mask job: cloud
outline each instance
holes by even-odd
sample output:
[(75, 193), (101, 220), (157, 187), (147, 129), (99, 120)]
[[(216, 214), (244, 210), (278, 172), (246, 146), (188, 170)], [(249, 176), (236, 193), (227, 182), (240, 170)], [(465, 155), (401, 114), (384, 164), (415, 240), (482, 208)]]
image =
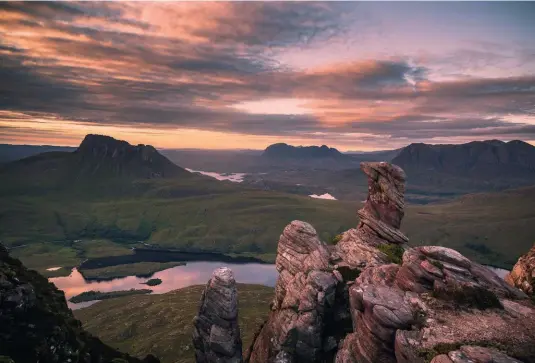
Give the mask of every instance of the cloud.
[[(258, 135), (350, 141), (351, 137), (374, 140), (384, 137), (394, 140), (431, 140), (443, 137), (480, 137), (492, 135), (535, 137), (531, 118), (535, 113), (535, 77), (529, 75), (513, 77), (458, 77), (453, 80), (437, 80), (432, 76), (435, 71), (423, 59), (398, 56), (346, 60), (303, 69), (291, 68), (278, 60), (278, 51), (328, 43), (333, 38), (346, 36), (355, 4), (347, 3), (294, 2), (108, 3), (11, 3), (0, 3), (0, 109), (45, 121), (64, 119), (83, 125), (149, 127), (163, 129), (188, 129)], [(245, 101), (261, 101), (268, 99), (303, 99), (310, 112), (300, 115), (253, 114), (240, 111), (232, 106)], [(501, 57), (495, 49), (487, 53), (463, 51), (464, 59), (456, 65), (455, 56), (442, 62), (464, 74), (485, 58), (485, 67)], [(524, 49), (521, 62), (532, 62), (533, 54)], [(3, 118), (9, 125), (24, 121)]]

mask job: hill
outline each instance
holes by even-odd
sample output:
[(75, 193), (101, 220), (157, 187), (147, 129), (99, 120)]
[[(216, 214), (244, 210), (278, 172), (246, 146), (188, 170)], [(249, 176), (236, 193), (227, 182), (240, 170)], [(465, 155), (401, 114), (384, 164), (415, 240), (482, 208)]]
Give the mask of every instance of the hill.
[[(191, 342), (192, 324), (193, 317), (198, 313), (199, 302), (204, 286), (197, 285), (173, 291), (165, 294), (127, 297), (102, 301), (87, 308), (74, 311), (76, 318), (81, 320), (85, 329), (99, 336), (105, 343), (123, 350), (135, 356), (142, 356), (149, 352), (155, 355), (164, 363), (194, 363), (194, 350)], [(238, 284), (239, 294), (239, 322), (244, 349), (249, 346), (258, 327), (263, 323), (269, 312), (269, 304), (273, 297), (273, 288), (257, 285)]]
[(4, 144), (0, 144), (0, 163), (5, 163), (18, 160), (42, 153), (55, 151), (72, 152), (77, 148), (73, 147), (64, 146), (44, 145), (20, 145)]

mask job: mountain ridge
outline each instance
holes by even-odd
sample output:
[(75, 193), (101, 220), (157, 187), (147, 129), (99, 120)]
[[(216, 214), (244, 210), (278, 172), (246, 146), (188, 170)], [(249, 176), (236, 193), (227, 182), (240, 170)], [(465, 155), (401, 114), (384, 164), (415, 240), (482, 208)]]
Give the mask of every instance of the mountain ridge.
[(283, 143), (276, 143), (267, 147), (262, 154), (263, 157), (275, 159), (277, 158), (282, 159), (313, 159), (326, 158), (343, 159), (347, 157), (335, 148), (331, 148), (325, 145), (319, 146), (294, 146)]

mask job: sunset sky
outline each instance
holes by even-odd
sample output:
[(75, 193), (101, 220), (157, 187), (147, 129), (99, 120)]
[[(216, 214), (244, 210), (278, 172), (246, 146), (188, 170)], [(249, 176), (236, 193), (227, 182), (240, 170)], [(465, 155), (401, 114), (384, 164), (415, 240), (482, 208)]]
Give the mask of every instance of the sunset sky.
[(77, 145), (86, 133), (98, 133), (162, 148), (263, 148), (276, 141), (306, 146), (324, 144), (346, 150), (372, 150), (396, 148), (413, 142), (456, 143), (489, 139), (521, 139), (535, 144), (535, 3), (523, 2), (191, 2), (58, 2), (36, 3), (1, 2), (0, 7), (0, 143)]

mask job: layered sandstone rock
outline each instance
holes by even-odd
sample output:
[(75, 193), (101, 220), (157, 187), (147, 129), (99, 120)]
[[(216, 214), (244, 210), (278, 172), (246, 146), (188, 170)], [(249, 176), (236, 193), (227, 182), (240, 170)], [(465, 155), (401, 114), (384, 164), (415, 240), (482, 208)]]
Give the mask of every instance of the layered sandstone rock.
[[(426, 362), (445, 347), (458, 347), (476, 342), (480, 344), (505, 347), (518, 357), (526, 361), (535, 356), (533, 345), (535, 341), (535, 310), (523, 293), (508, 286), (491, 271), (480, 265), (472, 262), (454, 250), (433, 246), (410, 249), (404, 253), (402, 266), (386, 265), (367, 268), (350, 288), (351, 311), (355, 332), (347, 336), (337, 355), (337, 363), (397, 362), (410, 363)], [(455, 357), (461, 357), (460, 353), (451, 353)], [(465, 362), (460, 358), (454, 362)]]
[(383, 254), (377, 250), (377, 246), (388, 243), (404, 245), (409, 239), (399, 230), (404, 213), (405, 174), (401, 168), (385, 162), (375, 162), (373, 163), (361, 163), (361, 168), (368, 177), (369, 190), (367, 199), (363, 208), (358, 211), (360, 221), (356, 229), (352, 229), (344, 233), (342, 238), (338, 243), (331, 257), (333, 263), (341, 266), (345, 265), (349, 267), (362, 269), (368, 266), (384, 264), (388, 261)]
[[(285, 228), (279, 241), (276, 265), (279, 275), (269, 317), (254, 339), (245, 356), (245, 361), (252, 363), (299, 363), (303, 362), (382, 363), (523, 362), (535, 362), (535, 307), (523, 292), (509, 285), (487, 268), (471, 261), (456, 251), (436, 246), (410, 248), (406, 245), (407, 239), (399, 230), (403, 216), (405, 175), (401, 169), (388, 163), (362, 163), (361, 168), (369, 177), (369, 196), (364, 206), (359, 212), (360, 222), (357, 228), (345, 232), (337, 246), (328, 246), (321, 242), (312, 225), (295, 220)], [(403, 258), (391, 259), (387, 251), (400, 251)]]
[(242, 362), (242, 345), (238, 323), (238, 299), (235, 279), (232, 271), (226, 267), (215, 270), (202, 295), (199, 313), (194, 319), (193, 343), (195, 348), (195, 355), (197, 363), (237, 363)]
[(246, 360), (250, 362), (291, 362), (295, 361), (310, 362), (316, 362), (322, 360), (327, 354), (335, 349), (337, 344), (333, 336), (329, 336), (325, 328), (328, 322), (333, 322), (333, 309), (336, 297), (336, 286), (341, 280), (341, 275), (333, 272), (329, 265), (329, 253), (326, 245), (319, 240), (316, 232), (312, 226), (305, 222), (295, 221), (286, 227), (279, 241), (276, 265), (279, 275), (269, 318), (256, 339), (250, 355)]
[(526, 294), (531, 295), (535, 295), (535, 244), (526, 255), (520, 257), (518, 261), (515, 265), (512, 270), (505, 278), (506, 282), (513, 286), (523, 290)]

